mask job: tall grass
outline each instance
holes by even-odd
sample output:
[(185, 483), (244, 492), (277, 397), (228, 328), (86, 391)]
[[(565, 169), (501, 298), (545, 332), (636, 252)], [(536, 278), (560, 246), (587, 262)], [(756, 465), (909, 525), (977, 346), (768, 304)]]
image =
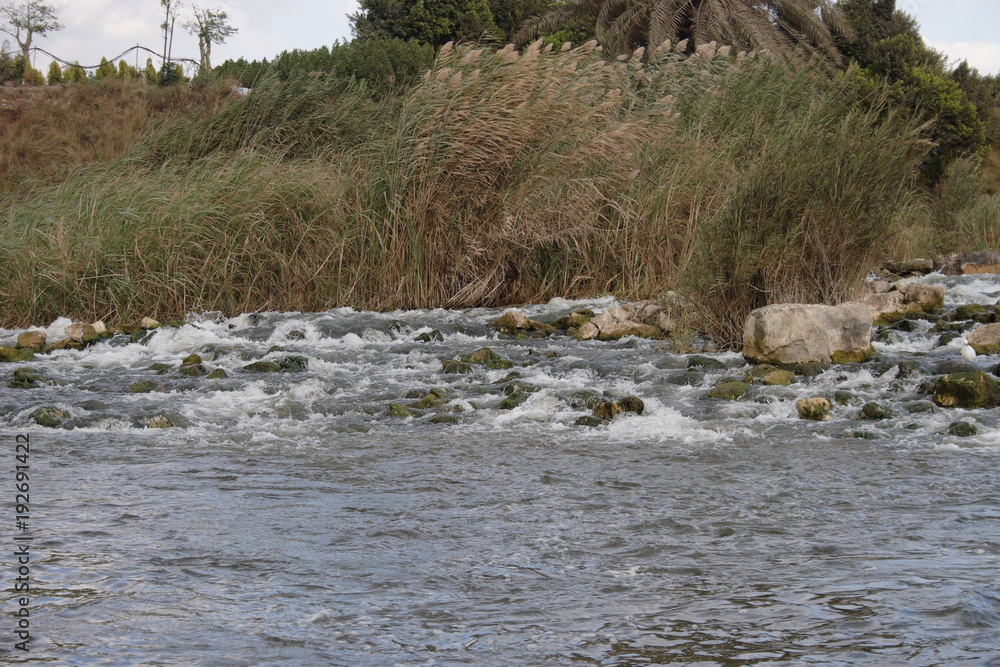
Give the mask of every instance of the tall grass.
[(925, 149), (916, 128), (876, 99), (858, 99), (848, 79), (831, 83), (816, 70), (789, 70), (761, 58), (735, 59), (707, 52), (688, 59), (667, 50), (648, 63), (640, 54), (607, 63), (593, 44), (549, 53), (537, 43), (523, 52), (444, 48), (427, 77), (399, 102), (372, 103), (362, 89), (342, 90), (335, 100), (321, 84), (271, 84), (195, 123), (173, 124), (111, 165), (76, 172), (64, 184), (8, 210), (0, 250), (0, 287), (6, 326), (45, 321), (61, 314), (127, 320), (149, 314), (162, 317), (192, 310), (314, 310), (343, 305), (369, 308), (498, 305), (611, 292), (623, 298), (655, 297), (672, 287), (687, 294), (695, 324), (723, 343), (737, 343), (744, 318), (753, 306), (790, 299), (833, 302), (846, 298), (899, 231), (900, 217), (914, 205), (913, 179)]

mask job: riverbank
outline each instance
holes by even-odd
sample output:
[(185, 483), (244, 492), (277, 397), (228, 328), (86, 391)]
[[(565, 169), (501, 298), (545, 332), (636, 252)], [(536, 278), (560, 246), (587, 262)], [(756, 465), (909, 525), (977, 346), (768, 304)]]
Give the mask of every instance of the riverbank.
[(935, 249), (991, 247), (999, 227), (997, 199), (980, 196), (971, 171), (952, 183), (951, 195), (928, 196), (915, 180), (924, 150), (917, 125), (854, 85), (848, 72), (832, 79), (807, 68), (792, 70), (760, 58), (740, 58), (721, 52), (688, 59), (667, 52), (648, 65), (635, 58), (607, 64), (591, 45), (556, 53), (446, 49), (424, 81), (399, 96), (374, 99), (362, 88), (332, 89), (310, 78), (261, 86), (246, 98), (227, 99), (159, 127), (110, 164), (82, 167), (52, 186), (5, 199), (0, 267), (4, 327), (45, 324), (64, 314), (80, 320), (135, 321), (148, 314), (165, 321), (191, 312), (320, 311), (337, 307), (378, 310), (509, 305), (610, 294), (624, 300), (661, 299), (671, 290), (694, 308), (683, 316), (691, 327), (724, 345), (738, 345), (747, 313), (770, 302), (836, 303), (855, 296), (878, 260), (912, 256), (935, 241)]

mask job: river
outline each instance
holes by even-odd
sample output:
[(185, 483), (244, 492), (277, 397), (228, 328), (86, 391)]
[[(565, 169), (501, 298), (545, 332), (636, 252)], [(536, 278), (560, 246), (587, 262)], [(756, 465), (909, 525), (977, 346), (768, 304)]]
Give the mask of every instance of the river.
[[(4, 440), (5, 551), (13, 554), (16, 536), (31, 535), (30, 654), (15, 648), (15, 557), (0, 559), (7, 595), (0, 637), (0, 661), (66, 665), (904, 665), (1000, 665), (1000, 434), (997, 410), (944, 410), (916, 392), (942, 362), (959, 360), (959, 340), (940, 347), (928, 321), (877, 342), (878, 360), (828, 370), (785, 387), (756, 386), (747, 401), (705, 400), (716, 381), (748, 370), (738, 353), (707, 354), (724, 368), (688, 367), (695, 356), (671, 353), (654, 341), (577, 342), (564, 338), (501, 340), (488, 326), (503, 310), (364, 312), (340, 309), (321, 313), (266, 313), (226, 318), (208, 313), (134, 343), (123, 337), (1, 368), (0, 419)], [(13, 530), (15, 436), (30, 437), (31, 532)], [(948, 285), (947, 306), (998, 301), (1000, 276), (944, 277), (936, 274), (922, 280)], [(598, 427), (574, 425), (587, 410), (581, 389), (612, 398), (639, 396), (646, 409)], [(488, 346), (517, 367), (446, 375), (440, 362)], [(839, 391), (852, 396), (827, 423), (798, 420), (795, 400)], [(524, 307), (527, 316), (549, 322), (581, 306), (599, 310), (616, 303), (607, 298)], [(390, 403), (411, 404), (436, 387), (448, 402), (408, 419), (388, 416)], [(226, 378), (186, 377), (176, 371), (190, 353), (200, 354), (206, 371), (224, 369)], [(38, 389), (6, 389), (14, 368), (31, 368), (43, 378)], [(861, 403), (876, 401), (897, 415), (882, 421), (857, 421)], [(42, 405), (62, 411), (56, 427), (39, 427), (29, 416)], [(532, 389), (526, 402), (509, 410), (498, 405), (513, 388)], [(285, 373), (253, 373), (244, 367), (261, 359), (285, 364)], [(963, 438), (947, 432), (955, 421), (975, 423), (979, 434)], [(931, 374), (899, 373), (900, 362), (916, 362)], [(991, 373), (1000, 359), (979, 356), (973, 365)], [(0, 344), (11, 344), (20, 331), (0, 330)], [(414, 338), (438, 329), (443, 340)], [(49, 326), (50, 340), (70, 321)]]

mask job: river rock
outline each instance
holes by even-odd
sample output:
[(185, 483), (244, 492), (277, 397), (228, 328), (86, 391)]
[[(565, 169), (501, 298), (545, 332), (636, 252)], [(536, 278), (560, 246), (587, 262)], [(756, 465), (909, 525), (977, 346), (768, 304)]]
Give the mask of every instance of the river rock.
[(467, 355), (461, 357), (461, 362), (477, 365), (486, 365), (491, 362), (501, 360), (501, 357), (489, 348), (482, 348)]
[(978, 428), (973, 424), (969, 422), (954, 422), (949, 426), (948, 431), (949, 434), (957, 437), (971, 437), (978, 434)]
[(767, 374), (760, 378), (762, 384), (770, 386), (788, 386), (795, 382), (795, 375), (791, 371), (783, 370), (776, 370)]
[(869, 402), (864, 405), (857, 418), (863, 420), (882, 420), (895, 418), (895, 414), (890, 410), (874, 402)]
[(976, 351), (977, 355), (991, 355), (1000, 353), (1000, 323), (994, 323), (985, 325), (968, 334), (966, 339), (969, 345)]
[(986, 408), (995, 407), (1000, 404), (1000, 383), (980, 370), (964, 373), (959, 373), (943, 376), (935, 383), (933, 400), (935, 404), (941, 407), (958, 407), (967, 409)]
[[(642, 338), (660, 338), (662, 334), (660, 329), (655, 325), (644, 323), (633, 318), (637, 317), (643, 316), (650, 317), (650, 310), (643, 311), (643, 307), (636, 304), (625, 304), (627, 305), (607, 309), (590, 320), (589, 325), (597, 328), (597, 339), (606, 341), (618, 339), (629, 336), (634, 336)], [(582, 331), (585, 327), (581, 327), (578, 332)], [(588, 328), (588, 332), (592, 330)]]
[(398, 403), (390, 403), (387, 413), (389, 417), (399, 418), (419, 417), (419, 413), (404, 406)]
[(46, 335), (44, 331), (29, 331), (18, 335), (16, 345), (16, 349), (24, 349), (39, 352), (45, 347), (46, 339)]
[(13, 362), (23, 362), (32, 361), (34, 358), (34, 352), (29, 349), (17, 349), (12, 347), (0, 346), (0, 362), (8, 363)]
[(800, 419), (816, 421), (827, 421), (832, 419), (831, 409), (831, 405), (828, 399), (820, 397), (814, 397), (797, 400), (796, 406)]
[(77, 342), (86, 344), (94, 341), (98, 339), (100, 335), (93, 325), (77, 322), (65, 327), (65, 332), (71, 339)]
[(930, 259), (918, 259), (899, 261), (888, 261), (882, 266), (890, 273), (901, 276), (914, 275), (924, 275), (930, 273), (934, 270), (934, 262)]
[(831, 362), (835, 352), (852, 353), (871, 349), (872, 315), (864, 304), (851, 302), (835, 306), (792, 304), (779, 304), (756, 309), (750, 313), (743, 333), (744, 357), (753, 363), (793, 364), (807, 362)]
[(706, 398), (712, 399), (737, 400), (749, 391), (751, 387), (749, 384), (737, 381), (725, 382), (713, 388), (707, 392)]
[(528, 332), (541, 332), (548, 333), (554, 331), (554, 327), (543, 323), (532, 320), (516, 309), (511, 309), (506, 312), (499, 318), (489, 325), (504, 333), (513, 334)]
[(137, 324), (137, 329), (145, 329), (145, 330), (158, 328), (162, 325), (158, 321), (152, 318), (148, 317), (143, 317)]
[(18, 389), (27, 389), (42, 387), (42, 376), (36, 372), (26, 368), (19, 368), (14, 371), (13, 378), (8, 385), (9, 388)]
[(923, 312), (928, 313), (943, 307), (946, 288), (941, 285), (931, 285), (917, 282), (901, 281), (896, 284), (896, 289), (904, 294), (904, 304), (916, 304)]
[(992, 250), (985, 250), (981, 251), (967, 252), (961, 255), (954, 254), (940, 257), (935, 261), (935, 269), (946, 275), (977, 274), (988, 273), (994, 274), (1000, 273), (1000, 254)]
[(37, 409), (31, 413), (30, 417), (34, 422), (40, 426), (51, 428), (58, 426), (61, 421), (70, 418), (70, 415), (65, 411), (53, 406), (45, 406)]

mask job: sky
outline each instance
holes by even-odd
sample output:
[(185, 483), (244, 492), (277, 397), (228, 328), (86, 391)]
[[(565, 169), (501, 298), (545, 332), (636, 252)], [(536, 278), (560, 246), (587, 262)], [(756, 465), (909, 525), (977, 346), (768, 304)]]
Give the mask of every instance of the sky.
[[(312, 49), (350, 39), (350, 25), (346, 15), (357, 10), (357, 0), (183, 0), (174, 35), (172, 56), (198, 60), (197, 39), (181, 28), (193, 5), (225, 11), (239, 32), (220, 45), (213, 45), (212, 62), (216, 66), (229, 58), (270, 59), (286, 49)], [(138, 44), (160, 53), (163, 48), (163, 13), (159, 0), (52, 0), (61, 9), (60, 17), (65, 29), (36, 39), (34, 44), (61, 58), (85, 65), (97, 65), (102, 57), (112, 58)], [(983, 74), (1000, 74), (1000, 0), (897, 0), (897, 7), (915, 17), (926, 42), (949, 57), (951, 65), (966, 59)], [(35, 67), (46, 72), (51, 58), (38, 53)], [(147, 54), (139, 56), (139, 64), (144, 65)], [(133, 53), (127, 59), (134, 64), (136, 59)]]

